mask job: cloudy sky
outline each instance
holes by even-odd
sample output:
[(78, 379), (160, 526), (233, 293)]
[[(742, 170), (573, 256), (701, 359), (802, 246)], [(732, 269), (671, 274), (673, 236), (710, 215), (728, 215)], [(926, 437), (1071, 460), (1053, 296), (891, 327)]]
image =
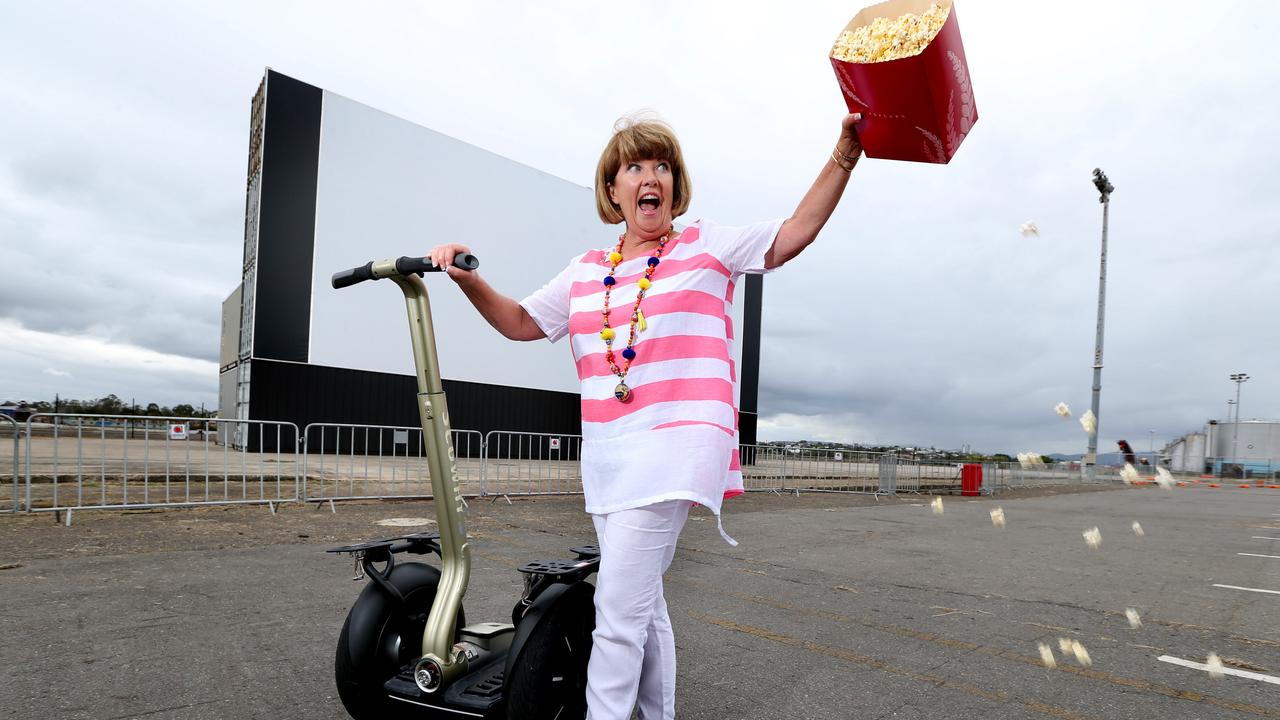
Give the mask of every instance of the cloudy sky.
[[(1223, 417), (1236, 388), (1227, 375), (1244, 371), (1243, 418), (1280, 416), (1280, 146), (1266, 129), (1280, 113), (1280, 66), (1273, 47), (1280, 5), (1272, 3), (1060, 3), (960, 0), (957, 9), (981, 119), (949, 166), (866, 160), (857, 168), (844, 201), (815, 246), (766, 282), (760, 437), (916, 444), (998, 451), (1084, 452), (1084, 432), (1052, 413), (1061, 400), (1080, 413), (1090, 405), (1101, 213), (1089, 173), (1101, 166), (1113, 181), (1100, 448), (1109, 451), (1121, 436), (1144, 449)], [(643, 107), (658, 110), (679, 131), (697, 188), (690, 216), (737, 224), (789, 214), (830, 151), (844, 107), (825, 52), (860, 3), (647, 2), (642, 5), (586, 2), (172, 2), (2, 4), (0, 35), (0, 399), (87, 398), (113, 393), (148, 401), (216, 405), (220, 303), (239, 281), (249, 103), (266, 66), (579, 184), (588, 186), (600, 146), (617, 116)], [(1039, 225), (1039, 238), (1018, 233), (1027, 220)]]

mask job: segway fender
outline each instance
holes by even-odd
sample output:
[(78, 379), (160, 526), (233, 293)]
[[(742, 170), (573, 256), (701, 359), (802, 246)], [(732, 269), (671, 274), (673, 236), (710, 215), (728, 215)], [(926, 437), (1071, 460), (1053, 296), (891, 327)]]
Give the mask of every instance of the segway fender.
[[(369, 582), (349, 612), (348, 649), (351, 661), (357, 666), (375, 666), (379, 661), (379, 655), (394, 649), (378, 647), (387, 621), (394, 615), (395, 606), (400, 602), (377, 583)], [(404, 563), (395, 565), (388, 580), (404, 597), (417, 590), (438, 586), (441, 574), (437, 568), (423, 563)]]
[[(542, 592), (521, 618), (512, 641), (506, 661), (505, 676), (510, 678), (527, 641), (540, 624), (552, 617), (561, 605), (570, 606), (575, 602), (584, 604), (594, 612), (594, 586), (586, 582), (569, 584), (556, 584)], [(586, 599), (576, 597), (586, 592)]]

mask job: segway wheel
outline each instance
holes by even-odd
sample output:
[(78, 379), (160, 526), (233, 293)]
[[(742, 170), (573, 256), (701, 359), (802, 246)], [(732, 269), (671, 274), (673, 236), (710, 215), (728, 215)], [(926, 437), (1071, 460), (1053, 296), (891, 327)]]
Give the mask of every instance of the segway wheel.
[(555, 612), (540, 621), (525, 643), (514, 663), (505, 684), (508, 720), (580, 720), (586, 717), (586, 695), (587, 667), (592, 645), (592, 635), (595, 625), (594, 588), (585, 582), (570, 586), (555, 607)]
[[(404, 705), (387, 699), (383, 687), (386, 681), (397, 674), (403, 666), (421, 656), (422, 635), (439, 581), (439, 570), (421, 563), (404, 563), (395, 567), (389, 579), (405, 597), (405, 603), (398, 603), (374, 583), (367, 585), (349, 612), (340, 634), (335, 655), (335, 678), (339, 696), (349, 715), (355, 720), (381, 720), (398, 717), (404, 712)], [(466, 623), (460, 607), (455, 631)]]

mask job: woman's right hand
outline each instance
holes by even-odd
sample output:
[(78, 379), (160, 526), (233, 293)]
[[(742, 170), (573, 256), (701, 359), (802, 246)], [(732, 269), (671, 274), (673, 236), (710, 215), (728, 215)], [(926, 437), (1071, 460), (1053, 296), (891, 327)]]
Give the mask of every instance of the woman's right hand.
[(474, 276), (474, 271), (466, 271), (454, 267), (452, 263), (454, 257), (461, 253), (470, 253), (469, 247), (456, 243), (447, 243), (433, 247), (426, 256), (436, 267), (443, 267), (445, 272), (456, 282), (461, 283)]

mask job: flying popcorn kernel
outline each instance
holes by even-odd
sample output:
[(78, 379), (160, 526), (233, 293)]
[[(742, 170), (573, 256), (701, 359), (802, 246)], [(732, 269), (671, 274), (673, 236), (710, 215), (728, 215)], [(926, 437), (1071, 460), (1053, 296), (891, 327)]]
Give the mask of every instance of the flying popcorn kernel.
[(1091, 657), (1086, 649), (1079, 641), (1071, 640), (1071, 649), (1077, 663), (1084, 667), (1088, 667), (1092, 665)]
[(948, 9), (934, 3), (921, 15), (908, 13), (896, 18), (879, 17), (874, 19), (870, 24), (844, 31), (835, 43), (831, 54), (834, 58), (848, 62), (869, 63), (883, 62), (917, 55), (924, 50), (941, 29), (949, 14)]
[(937, 515), (941, 515), (944, 511), (942, 497), (937, 497), (932, 501), (931, 506), (933, 513)]
[(1063, 419), (1069, 419), (1072, 413), (1068, 405), (1063, 402), (1059, 402), (1055, 408), (1055, 412)]
[(1125, 614), (1129, 624), (1132, 629), (1138, 629), (1142, 627), (1142, 622), (1139, 613), (1133, 608), (1126, 608)]
[(1020, 232), (1023, 237), (1030, 237), (1034, 236), (1038, 238), (1039, 234), (1038, 228), (1035, 223), (1029, 222), (1025, 222), (1020, 227)]
[(1097, 423), (1097, 419), (1091, 410), (1090, 410), (1078, 419), (1087, 434), (1092, 436), (1096, 433)]
[(1098, 549), (1101, 542), (1101, 535), (1099, 530), (1096, 526), (1083, 532), (1083, 536), (1088, 546), (1092, 549)]
[(1131, 464), (1126, 463), (1120, 473), (1121, 477), (1125, 484), (1132, 484), (1139, 480), (1139, 475), (1136, 469)]
[(999, 527), (1005, 527), (1005, 517), (1004, 512), (1000, 506), (990, 511), (991, 520), (994, 526)]
[(1216, 653), (1209, 653), (1206, 663), (1206, 669), (1211, 678), (1216, 680), (1220, 679), (1224, 676), (1223, 665), (1219, 657)]
[(1052, 650), (1049, 645), (1042, 643), (1038, 643), (1038, 648), (1041, 660), (1045, 667), (1051, 669), (1056, 668), (1056, 662)]
[(1132, 529), (1135, 535), (1139, 537), (1143, 537), (1145, 535), (1145, 531), (1138, 521), (1134, 521), (1132, 524)]
[(1046, 466), (1043, 457), (1038, 453), (1030, 452), (1020, 453), (1016, 456), (1023, 469), (1032, 469)]
[(1158, 467), (1156, 473), (1156, 481), (1160, 488), (1164, 490), (1172, 490), (1174, 482), (1174, 479), (1169, 471), (1162, 467)]
[(1059, 653), (1060, 652), (1065, 655), (1071, 655), (1074, 641), (1071, 638), (1061, 637), (1058, 640)]

